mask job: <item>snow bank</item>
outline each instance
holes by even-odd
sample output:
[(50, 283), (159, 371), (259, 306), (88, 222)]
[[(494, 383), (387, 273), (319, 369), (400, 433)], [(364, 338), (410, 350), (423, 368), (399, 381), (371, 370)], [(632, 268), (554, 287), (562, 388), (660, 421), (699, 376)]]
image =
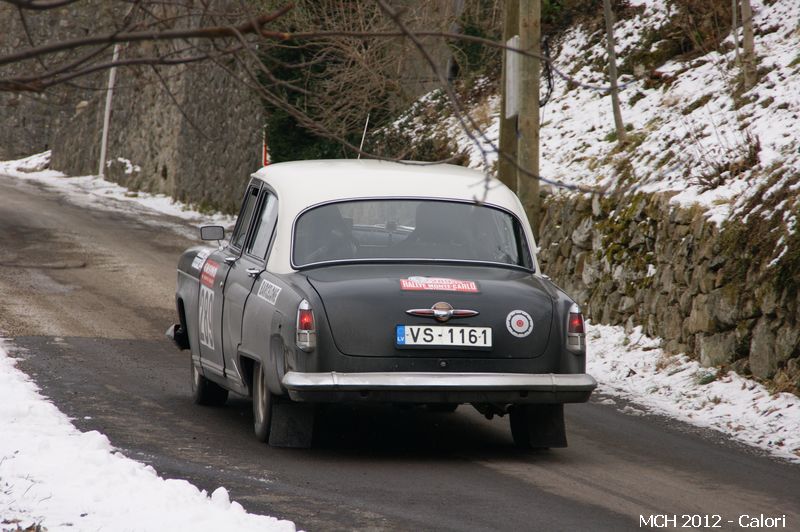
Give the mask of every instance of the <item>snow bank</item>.
[(186, 481), (160, 478), (153, 468), (130, 459), (115, 451), (105, 436), (95, 431), (81, 432), (50, 402), (40, 395), (32, 381), (15, 367), (15, 361), (7, 356), (4, 345), (0, 340), (0, 528), (40, 524), (50, 532), (62, 530), (181, 530), (204, 531), (232, 530), (243, 531), (295, 531), (294, 523), (246, 513), (240, 504), (230, 501), (227, 491), (222, 486), (209, 495)]
[[(0, 174), (44, 184), (59, 189), (73, 202), (79, 205), (90, 205), (108, 210), (125, 211), (124, 204), (136, 204), (150, 210), (199, 224), (214, 223), (230, 227), (235, 224), (235, 217), (219, 213), (207, 214), (200, 213), (184, 203), (175, 200), (163, 194), (153, 194), (142, 192), (133, 192), (126, 188), (96, 176), (69, 177), (60, 172), (49, 169), (51, 150), (25, 158), (12, 161), (0, 162)], [(134, 168), (130, 161), (120, 158), (120, 162)]]
[[(655, 413), (664, 414), (687, 423), (720, 431), (743, 443), (763, 449), (775, 456), (800, 463), (800, 398), (788, 393), (771, 394), (764, 386), (731, 372), (723, 373), (707, 368), (683, 355), (668, 356), (659, 348), (660, 340), (646, 337), (638, 326), (629, 335), (620, 327), (589, 324), (588, 332), (588, 372), (598, 380), (598, 392), (622, 397), (640, 405)], [(643, 413), (627, 406), (626, 414)]]

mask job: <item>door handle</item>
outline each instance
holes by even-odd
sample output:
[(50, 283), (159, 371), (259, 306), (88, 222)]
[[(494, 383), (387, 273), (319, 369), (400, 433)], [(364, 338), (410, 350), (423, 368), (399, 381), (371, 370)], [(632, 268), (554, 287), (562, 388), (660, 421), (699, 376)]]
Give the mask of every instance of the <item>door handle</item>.
[(236, 256), (229, 256), (224, 258), (224, 261), (227, 265), (231, 265), (236, 262), (237, 258)]
[(256, 277), (260, 274), (261, 270), (258, 268), (247, 268), (246, 271), (249, 277), (255, 278)]

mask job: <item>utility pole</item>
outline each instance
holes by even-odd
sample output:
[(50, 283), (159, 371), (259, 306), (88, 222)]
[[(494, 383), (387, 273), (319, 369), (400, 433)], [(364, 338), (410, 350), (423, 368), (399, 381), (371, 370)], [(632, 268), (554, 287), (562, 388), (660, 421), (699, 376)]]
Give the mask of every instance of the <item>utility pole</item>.
[[(116, 76), (116, 66), (110, 68), (106, 96), (100, 152), (99, 169), (98, 174), (101, 178), (105, 176), (105, 171), (110, 120), (113, 94)], [(116, 63), (119, 55), (119, 44), (114, 45), (112, 63)]]
[(618, 92), (617, 71), (614, 32), (613, 34), (614, 16), (611, 7), (610, 0), (603, 0), (604, 14), (606, 24), (607, 36), (607, 47), (609, 66), (609, 74), (611, 90), (612, 106), (618, 142), (622, 143), (627, 140), (624, 124), (621, 115), (620, 105)]
[[(515, 162), (517, 157), (517, 113), (513, 112), (509, 117), (509, 98), (515, 96), (509, 94), (509, 83), (518, 83), (518, 73), (508, 71), (511, 64), (516, 62), (510, 60), (510, 55), (515, 54), (517, 62), (520, 56), (515, 52), (504, 50), (501, 86), (502, 90), (501, 99), (499, 149), (498, 160), (498, 179), (512, 190), (516, 189), (517, 174)], [(519, 26), (519, 0), (506, 0), (504, 18), (503, 41), (507, 45), (518, 32)], [(515, 92), (518, 102), (518, 88)]]
[(750, 0), (742, 0), (741, 2), (743, 33), (742, 49), (743, 55), (742, 60), (743, 66), (744, 90), (749, 90), (755, 85), (757, 76), (756, 63), (756, 58), (754, 48), (753, 13)]
[(520, 95), (518, 125), (519, 133), (517, 149), (518, 157), (517, 194), (528, 215), (535, 238), (539, 240), (540, 210), (539, 185), (539, 134), (540, 118), (539, 105), (540, 61), (538, 57), (540, 53), (541, 0), (519, 0), (519, 46), (521, 50), (537, 55), (537, 57), (521, 56), (519, 60), (520, 69)]

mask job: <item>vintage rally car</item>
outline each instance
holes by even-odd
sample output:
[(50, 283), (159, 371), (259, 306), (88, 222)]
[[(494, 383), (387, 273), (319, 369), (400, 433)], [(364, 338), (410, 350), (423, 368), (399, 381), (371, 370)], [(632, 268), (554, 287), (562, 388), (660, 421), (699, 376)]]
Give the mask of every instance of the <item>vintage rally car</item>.
[[(445, 412), (467, 402), (489, 418), (509, 414), (513, 442), (522, 447), (565, 447), (563, 403), (586, 402), (597, 383), (585, 370), (584, 322), (580, 308), (539, 269), (534, 239), (522, 205), (510, 189), (476, 171), (449, 165), (334, 160), (273, 164), (251, 175), (237, 222), (229, 241), (217, 248), (193, 247), (179, 259), (176, 300), (179, 322), (167, 331), (180, 348), (191, 350), (191, 385), (195, 402), (204, 405), (224, 404), (230, 391), (252, 397), (255, 434), (260, 440), (281, 446), (310, 446), (316, 404), (335, 402), (377, 402), (420, 405)], [(222, 226), (201, 227), (202, 240), (224, 240)]]

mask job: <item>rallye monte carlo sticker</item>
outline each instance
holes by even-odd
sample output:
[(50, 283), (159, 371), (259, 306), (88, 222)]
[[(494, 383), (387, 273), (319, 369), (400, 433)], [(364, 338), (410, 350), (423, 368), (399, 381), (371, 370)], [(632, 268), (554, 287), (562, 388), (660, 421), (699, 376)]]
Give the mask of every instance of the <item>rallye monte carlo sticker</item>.
[(219, 266), (219, 264), (212, 260), (207, 260), (203, 266), (200, 279), (201, 283), (199, 297), (199, 302), (198, 306), (199, 310), (198, 320), (199, 326), (199, 340), (201, 344), (213, 350), (214, 349), (213, 326), (213, 307), (214, 297), (213, 286)]
[(274, 305), (276, 304), (278, 297), (282, 289), (278, 286), (266, 280), (262, 280), (262, 282), (259, 288), (257, 295), (271, 304)]
[(193, 260), (191, 267), (196, 270), (200, 270), (208, 256), (212, 253), (213, 250), (209, 248), (204, 248), (199, 251)]
[(454, 280), (456, 279), (415, 276), (404, 279), (400, 279), (400, 284), (401, 290), (408, 291), (448, 291), (455, 292), (476, 293), (480, 292), (475, 281)]
[(507, 330), (514, 336), (520, 338), (526, 337), (533, 331), (533, 322), (531, 316), (526, 312), (522, 310), (513, 310), (508, 315), (506, 319)]
[(207, 260), (203, 266), (200, 279), (202, 285), (204, 285), (210, 288), (213, 288), (214, 283), (217, 272), (219, 267), (218, 263), (212, 260)]

